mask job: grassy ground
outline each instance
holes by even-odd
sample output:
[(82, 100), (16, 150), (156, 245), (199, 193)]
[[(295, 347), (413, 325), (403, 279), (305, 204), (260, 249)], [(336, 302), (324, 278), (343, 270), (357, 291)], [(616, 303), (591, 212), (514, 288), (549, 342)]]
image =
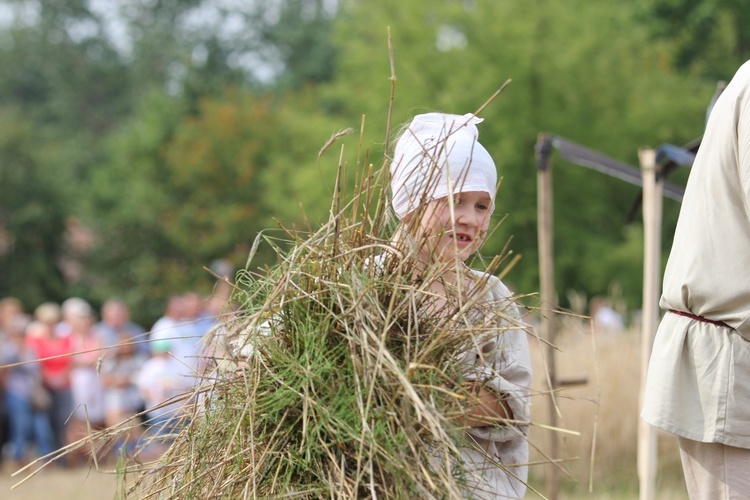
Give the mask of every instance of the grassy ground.
[[(115, 476), (84, 468), (70, 470), (52, 470), (46, 471), (11, 492), (10, 487), (17, 482), (16, 478), (10, 478), (10, 471), (4, 470), (0, 478), (0, 498), (11, 500), (97, 500), (115, 498)], [(589, 493), (586, 483), (562, 481), (559, 500), (570, 500), (584, 498), (603, 500), (638, 500), (638, 486), (631, 476), (606, 482), (602, 481), (595, 482), (593, 492)], [(687, 496), (681, 476), (678, 471), (669, 471), (661, 475), (656, 496), (661, 500), (686, 500)], [(532, 477), (532, 486), (544, 492), (545, 484)], [(528, 493), (527, 499), (539, 498), (536, 494)]]
[(7, 500), (91, 500), (112, 499), (115, 495), (115, 476), (84, 467), (69, 469), (51, 469), (43, 471), (25, 483), (12, 490), (10, 488), (20, 480), (19, 476), (11, 477), (12, 469), (6, 465), (0, 474), (0, 498)]
[[(559, 427), (578, 432), (581, 436), (559, 434), (560, 457), (566, 459), (565, 465), (570, 477), (560, 474), (560, 500), (579, 499), (634, 500), (638, 498), (638, 486), (636, 450), (639, 407), (638, 390), (640, 381), (639, 354), (639, 331), (631, 331), (611, 336), (592, 335), (585, 322), (567, 321), (557, 343), (561, 350), (556, 357), (558, 373), (561, 378), (586, 378), (586, 383), (565, 388), (558, 398), (561, 417), (557, 423)], [(67, 470), (53, 469), (44, 472), (11, 492), (10, 487), (20, 479), (10, 477), (11, 470), (6, 465), (0, 474), (0, 499), (84, 500), (112, 499), (116, 492), (115, 476), (87, 468)], [(657, 475), (657, 497), (661, 500), (682, 500), (687, 498), (681, 471), (676, 440), (668, 434), (659, 434), (659, 467)], [(532, 421), (545, 423), (549, 410), (545, 386), (542, 349), (532, 344), (532, 356), (535, 367), (535, 396), (532, 403)], [(529, 437), (534, 448), (531, 459), (541, 461), (550, 440), (549, 431), (534, 427)], [(546, 495), (545, 472), (548, 466), (533, 466), (530, 470), (530, 481), (533, 487)], [(530, 491), (526, 499), (542, 498)], [(592, 491), (588, 492), (590, 475), (592, 479)]]

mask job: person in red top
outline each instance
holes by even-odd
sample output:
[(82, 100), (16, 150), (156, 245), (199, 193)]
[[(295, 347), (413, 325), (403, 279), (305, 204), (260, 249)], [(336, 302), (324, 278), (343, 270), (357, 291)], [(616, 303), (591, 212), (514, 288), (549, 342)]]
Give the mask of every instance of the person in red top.
[(53, 303), (44, 303), (35, 309), (34, 316), (36, 320), (34, 331), (30, 331), (27, 339), (40, 362), (41, 377), (45, 387), (49, 390), (51, 397), (50, 420), (57, 447), (67, 444), (65, 429), (66, 422), (73, 409), (73, 405), (70, 381), (71, 357), (72, 350), (70, 337), (59, 337), (54, 334), (54, 325), (60, 321), (60, 309), (58, 305)]

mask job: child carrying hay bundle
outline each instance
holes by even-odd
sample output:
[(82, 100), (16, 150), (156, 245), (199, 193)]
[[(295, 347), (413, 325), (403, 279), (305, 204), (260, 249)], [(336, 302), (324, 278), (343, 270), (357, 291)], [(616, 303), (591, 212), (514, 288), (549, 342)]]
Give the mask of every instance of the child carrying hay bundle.
[(396, 235), (417, 235), (418, 270), (432, 267), (437, 274), (428, 287), (435, 297), (426, 308), (438, 308), (460, 318), (456, 324), (451, 322), (444, 326), (464, 332), (470, 343), (458, 341), (457, 352), (460, 361), (458, 379), (476, 395), (460, 408), (467, 414), (459, 423), (463, 426), (466, 440), (460, 443), (461, 462), (466, 476), (462, 490), (473, 497), (492, 498), (519, 498), (524, 496), (528, 447), (525, 437), (529, 420), (528, 397), (531, 375), (526, 333), (518, 328), (518, 314), (508, 289), (494, 276), (469, 269), (463, 264), (481, 245), (488, 229), (496, 192), (497, 174), (493, 160), (479, 142), (476, 124), (483, 120), (471, 114), (462, 116), (432, 113), (416, 116), (396, 145), (393, 163), (391, 185), (394, 209), (406, 231)]
[[(477, 116), (432, 113), (415, 117), (397, 143), (390, 169), (393, 208), (400, 222), (389, 237), (384, 237), (383, 215), (369, 216), (373, 203), (382, 215), (382, 199), (375, 196), (379, 184), (366, 176), (355, 200), (340, 212), (335, 198), (330, 222), (306, 240), (298, 236), (291, 251), (279, 253), (279, 263), (261, 276), (243, 272), (238, 279), (240, 312), (215, 335), (216, 367), (197, 389), (193, 414), (157, 465), (140, 470), (130, 490), (139, 497), (236, 498), (277, 497), (330, 498), (523, 498), (527, 478), (530, 368), (527, 340), (508, 289), (494, 275), (473, 270), (463, 264), (482, 244), (494, 206), (497, 176), (492, 158), (477, 141)], [(501, 259), (495, 259), (489, 270), (494, 271)]]

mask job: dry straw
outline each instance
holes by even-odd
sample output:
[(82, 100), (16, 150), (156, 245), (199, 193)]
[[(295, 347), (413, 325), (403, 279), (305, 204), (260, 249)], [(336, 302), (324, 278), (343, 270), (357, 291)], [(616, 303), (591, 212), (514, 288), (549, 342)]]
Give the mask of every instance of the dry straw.
[[(461, 422), (473, 395), (462, 383), (466, 368), (457, 355), (505, 328), (517, 325), (493, 304), (481, 300), (486, 284), (482, 279), (469, 290), (453, 290), (447, 302), (437, 300), (430, 286), (446, 272), (445, 266), (421, 266), (417, 257), (420, 244), (407, 237), (392, 241), (393, 225), (369, 214), (387, 214), (382, 170), (374, 174), (365, 171), (351, 201), (342, 200), (340, 183), (336, 183), (330, 221), (312, 235), (287, 230), (287, 245), (263, 235), (258, 240), (277, 248), (278, 264), (260, 273), (242, 272), (238, 278), (234, 299), (240, 312), (214, 332), (212, 366), (196, 388), (184, 427), (158, 462), (124, 469), (137, 474), (128, 491), (140, 497), (236, 498), (251, 497), (331, 497), (434, 498), (459, 497), (468, 478), (461, 462), (461, 448), (468, 446)], [(477, 314), (492, 319), (479, 329), (473, 327)], [(503, 262), (500, 257), (491, 263), (494, 270)], [(469, 276), (462, 266), (457, 272)]]
[[(287, 229), (282, 240), (260, 235), (254, 247), (264, 243), (276, 248), (278, 264), (261, 272), (242, 271), (238, 277), (233, 298), (238, 310), (212, 333), (206, 367), (192, 393), (186, 395), (178, 433), (169, 437), (166, 452), (154, 461), (145, 461), (144, 455), (155, 443), (146, 443), (120, 465), (124, 495), (140, 498), (253, 498), (257, 497), (354, 498), (459, 497), (472, 472), (461, 463), (461, 448), (469, 446), (462, 422), (474, 395), (463, 383), (467, 369), (459, 354), (517, 324), (498, 304), (485, 301), (486, 279), (479, 279), (460, 263), (425, 265), (418, 259), (420, 244), (405, 227), (401, 238), (391, 238), (396, 226), (387, 219), (384, 170), (361, 172), (351, 200), (342, 199), (345, 162), (341, 162), (329, 221), (311, 235)], [(430, 289), (449, 270), (474, 281), (469, 289), (448, 288), (448, 301), (439, 299)], [(101, 448), (129, 427), (94, 433), (76, 445)], [(504, 262), (502, 255), (491, 262), (488, 270), (495, 273)]]

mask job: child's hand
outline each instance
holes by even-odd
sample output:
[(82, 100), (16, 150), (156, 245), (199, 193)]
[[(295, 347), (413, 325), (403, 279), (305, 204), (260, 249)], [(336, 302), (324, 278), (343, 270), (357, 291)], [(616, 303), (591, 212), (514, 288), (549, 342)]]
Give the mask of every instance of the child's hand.
[(490, 426), (503, 424), (506, 419), (512, 419), (513, 414), (507, 402), (498, 394), (477, 381), (464, 382), (464, 387), (469, 393), (469, 409), (465, 419), (462, 423), (463, 426), (470, 427)]

